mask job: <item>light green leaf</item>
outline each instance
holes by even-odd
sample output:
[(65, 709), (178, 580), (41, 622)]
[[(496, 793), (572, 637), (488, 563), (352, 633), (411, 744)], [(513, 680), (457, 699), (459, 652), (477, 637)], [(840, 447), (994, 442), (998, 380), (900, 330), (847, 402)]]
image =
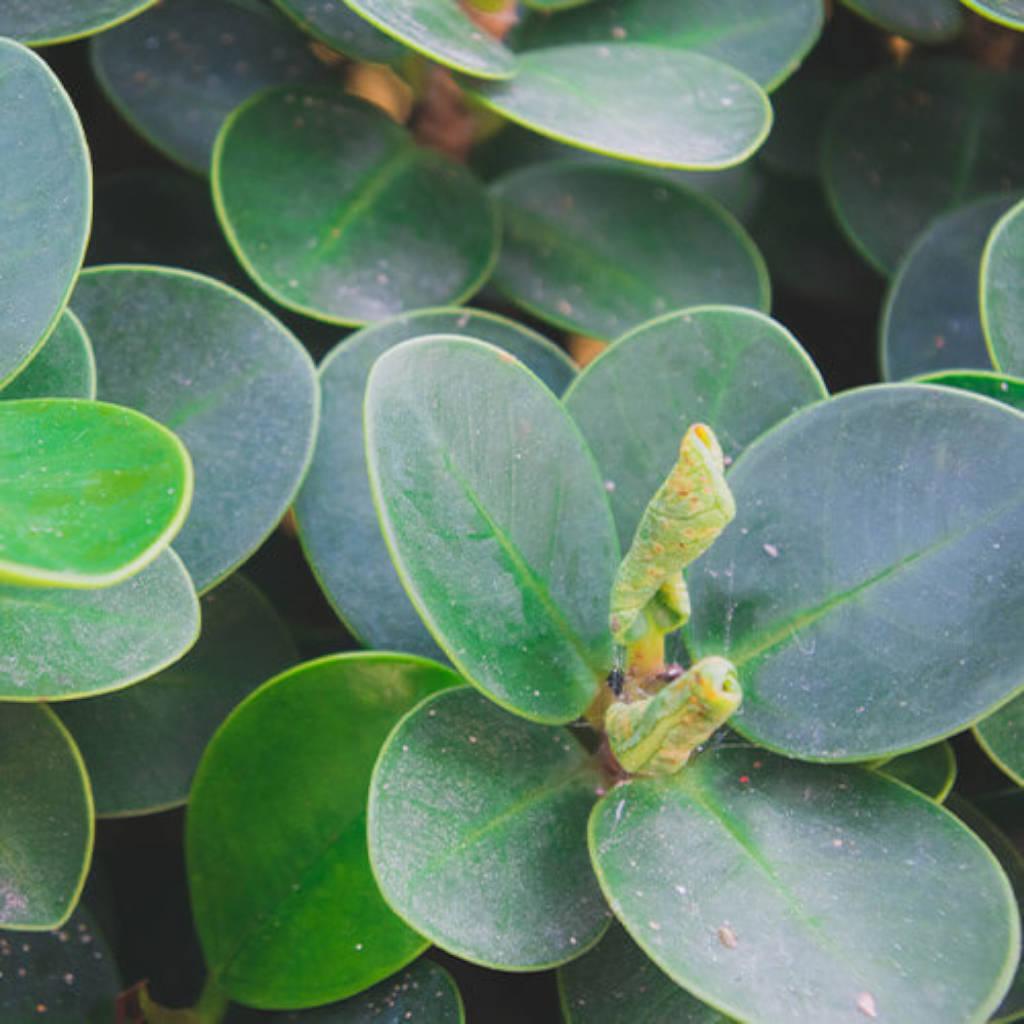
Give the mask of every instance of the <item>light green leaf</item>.
[(1, 400), (54, 397), (95, 399), (96, 387), (95, 361), (89, 340), (80, 321), (69, 309), (65, 309), (56, 327), (38, 352), (0, 392)]
[(1024, 695), (1020, 695), (991, 715), (976, 723), (974, 730), (977, 739), (996, 765), (1019, 785), (1024, 786)]
[(1024, 308), (1024, 291), (1020, 279), (1020, 263), (1024, 249), (1024, 200), (1006, 213), (993, 228), (986, 244), (981, 263), (981, 321), (992, 362), (997, 369), (1024, 378), (1024, 333), (1019, 320)]
[(961, 0), (967, 7), (984, 17), (1006, 27), (1020, 31), (1024, 31), (1024, 2), (1020, 0)]
[(0, 12), (0, 36), (6, 36), (31, 45), (46, 45), (65, 42), (102, 31), (125, 20), (136, 16), (160, 0), (4, 0), (3, 8)]
[(404, 52), (403, 47), (346, 6), (342, 0), (274, 0), (278, 7), (298, 24), (303, 31), (336, 50), (359, 60), (377, 63), (390, 63), (400, 58)]
[(953, 786), (957, 772), (957, 764), (954, 750), (948, 742), (941, 742), (888, 760), (876, 766), (876, 770), (889, 777), (906, 784), (939, 803), (944, 802)]
[(993, 372), (979, 371), (960, 371), (952, 370), (922, 376), (916, 379), (917, 383), (933, 384), (963, 389), (1000, 401), (1019, 411), (1024, 412), (1024, 380)]

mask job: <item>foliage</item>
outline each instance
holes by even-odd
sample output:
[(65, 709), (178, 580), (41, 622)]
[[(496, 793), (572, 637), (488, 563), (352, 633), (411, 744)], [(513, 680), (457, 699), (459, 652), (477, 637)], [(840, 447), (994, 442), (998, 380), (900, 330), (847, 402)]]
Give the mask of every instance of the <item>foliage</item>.
[[(931, 1024), (1024, 1020), (1020, 909), (1024, 696), (1024, 138), (1016, 124), (1024, 89), (1024, 4), (962, 0), (156, 0), (8, 0), (0, 14), (0, 1018), (21, 1022), (463, 1022), (462, 982), (472, 1019), (617, 1024), (898, 1021)], [(162, 898), (157, 848), (182, 876)], [(525, 974), (541, 971), (550, 983), (538, 1001)]]

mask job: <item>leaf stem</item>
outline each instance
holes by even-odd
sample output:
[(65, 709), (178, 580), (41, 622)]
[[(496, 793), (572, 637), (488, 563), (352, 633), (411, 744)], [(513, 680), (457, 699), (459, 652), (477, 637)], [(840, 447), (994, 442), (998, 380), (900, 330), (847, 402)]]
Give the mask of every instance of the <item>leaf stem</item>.
[(212, 973), (207, 976), (198, 1001), (193, 1008), (196, 1018), (197, 1024), (220, 1024), (224, 1017), (229, 1005), (228, 997), (218, 985)]

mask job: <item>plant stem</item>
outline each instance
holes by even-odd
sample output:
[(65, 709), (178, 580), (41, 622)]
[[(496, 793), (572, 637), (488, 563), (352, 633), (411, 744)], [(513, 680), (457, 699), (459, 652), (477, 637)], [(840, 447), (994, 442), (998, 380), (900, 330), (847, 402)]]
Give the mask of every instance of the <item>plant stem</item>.
[(663, 671), (665, 664), (664, 633), (660, 631), (650, 617), (645, 613), (647, 620), (647, 629), (641, 638), (627, 647), (626, 667), (627, 677), (643, 679), (656, 675)]
[(229, 1005), (229, 1001), (226, 995), (217, 984), (212, 974), (208, 974), (198, 1001), (193, 1008), (196, 1018), (197, 1024), (220, 1024), (224, 1017)]

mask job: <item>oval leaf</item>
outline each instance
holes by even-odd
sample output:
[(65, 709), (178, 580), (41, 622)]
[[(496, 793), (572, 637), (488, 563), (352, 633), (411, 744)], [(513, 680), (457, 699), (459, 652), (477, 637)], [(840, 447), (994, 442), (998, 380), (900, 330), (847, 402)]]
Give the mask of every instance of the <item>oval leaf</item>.
[(497, 217), (488, 196), (466, 168), (418, 144), (380, 110), (333, 88), (271, 90), (242, 107), (227, 121), (214, 154), (213, 183), (218, 215), (237, 255), (259, 287), (285, 307), (331, 323), (358, 324), (440, 302), (458, 303), (472, 294), (489, 275), (498, 250)]
[(614, 3), (592, 3), (554, 17), (535, 19), (527, 24), (524, 42), (529, 48), (574, 43), (644, 43), (700, 53), (737, 68), (769, 90), (775, 88), (798, 67), (822, 31), (825, 7), (817, 0), (727, 0), (704, 4), (682, 4), (675, 0), (620, 0)]
[(267, 674), (280, 672), (299, 660), (289, 633), (264, 596), (244, 578), (236, 574), (202, 598), (202, 632), (195, 647), (179, 662), (143, 683), (107, 696), (59, 704), (57, 711), (79, 745), (92, 782), (97, 814), (103, 816), (153, 813), (185, 802), (195, 769), (210, 738), (236, 705), (266, 679)]
[(80, 321), (69, 309), (65, 309), (56, 327), (40, 350), (6, 387), (0, 389), (0, 400), (48, 397), (94, 398), (96, 391), (96, 376), (95, 361), (89, 340)]
[(272, 680), (241, 704), (216, 734), (199, 765), (186, 822), (186, 848), (191, 896), (198, 932), (210, 970), (231, 999), (264, 1009), (298, 1008), (345, 998), (392, 974), (420, 954), (428, 943), (389, 912), (373, 881), (366, 848), (366, 802), (371, 772), (380, 744), (396, 721), (424, 697), (460, 681), (453, 673), (434, 663), (397, 655), (359, 654), (329, 657), (302, 665)]
[(120, 689), (151, 675), (177, 660), (191, 647), (199, 633), (199, 605), (189, 576), (174, 551), (167, 551), (146, 568), (120, 584), (92, 590), (47, 588), (28, 590), (21, 586), (0, 585), (0, 701), (70, 700)]
[(368, 647), (441, 657), (441, 653), (411, 603), (395, 571), (381, 533), (367, 478), (362, 411), (367, 379), (375, 359), (399, 343), (423, 335), (446, 334), (482, 339), (516, 356), (559, 395), (576, 373), (566, 354), (542, 336), (505, 318), (475, 310), (454, 308), (420, 311), (366, 328), (345, 339), (321, 362), (320, 382), (323, 407), (314, 458), (294, 507), (303, 549), (329, 601), (351, 632)]
[(162, 3), (143, 16), (99, 37), (93, 44), (93, 64), (98, 80), (113, 105), (144, 138), (173, 160), (200, 174), (208, 174), (214, 142), (224, 120), (244, 100), (265, 88), (318, 77), (326, 71), (308, 49), (307, 40), (286, 20), (265, 6), (226, 0), (176, 0), (172, 3)]
[[(0, 38), (0, 150), (5, 156), (0, 162), (0, 239), (0, 384), (14, 375), (46, 338), (59, 319), (84, 256), (89, 226), (91, 199), (91, 171), (87, 146), (76, 112), (58, 79), (41, 59), (21, 45)], [(0, 13), (0, 27), (7, 15)]]
[(958, 388), (998, 400), (1024, 413), (1024, 379), (1017, 378), (991, 372), (973, 371), (946, 371), (919, 377), (916, 382)]
[(806, 353), (784, 327), (762, 314), (750, 310), (724, 307), (699, 307), (667, 315), (631, 331), (590, 364), (565, 396), (564, 403), (585, 437), (604, 476), (623, 551), (629, 546), (643, 511), (677, 459), (680, 440), (691, 423), (706, 422), (713, 428), (730, 462), (764, 431), (802, 406), (828, 396), (822, 379)]
[(844, 5), (883, 30), (919, 43), (932, 44), (947, 42), (957, 37), (963, 28), (964, 20), (963, 8), (958, 0), (840, 0)]
[(695, 615), (693, 637), (698, 654), (721, 653), (736, 663), (745, 694), (743, 707), (729, 724), (769, 748), (810, 760), (854, 760), (876, 758), (925, 745), (963, 729), (1012, 696), (1024, 682), (1024, 632), (1006, 627), (1024, 614), (1024, 580), (1016, 569), (1024, 543), (1024, 416), (994, 402), (951, 389), (892, 384), (851, 391), (796, 414), (763, 437), (740, 458), (728, 476), (738, 507), (738, 517), (689, 576)]
[[(1020, 944), (1018, 916), (1009, 883), (992, 854), (976, 837), (937, 804), (873, 772), (797, 764), (756, 750), (721, 748), (703, 755), (678, 775), (661, 780), (636, 780), (611, 792), (595, 807), (590, 826), (591, 849), (603, 890), (636, 942), (675, 980), (730, 1015), (752, 1024), (840, 1022), (860, 1024), (869, 1017), (909, 1024), (958, 1024), (985, 1021), (1011, 980)], [(963, 944), (949, 945), (948, 921), (954, 921)]]
[(192, 495), (193, 475), (188, 453), (173, 433), (133, 410), (97, 402), (69, 399), (35, 399), (0, 403), (0, 581), (42, 586), (99, 587), (122, 581), (151, 562), (168, 545), (185, 521)]
[(1015, 130), (1017, 109), (1024, 103), (1024, 75), (994, 71), (965, 61), (927, 60), (877, 72), (852, 85), (844, 94), (829, 119), (823, 142), (823, 167), (827, 191), (845, 232), (867, 260), (884, 273), (892, 273), (913, 241), (936, 215), (974, 197), (1024, 187), (1024, 135)]
[[(0, 787), (4, 795), (0, 808), (0, 929), (41, 931), (58, 927), (68, 918), (78, 901), (91, 858), (93, 842), (92, 800), (84, 765), (71, 737), (53, 713), (45, 706), (2, 704), (0, 708)], [(14, 966), (4, 959), (4, 972), (15, 974)], [(0, 937), (0, 955), (10, 952)], [(0, 1007), (7, 992), (0, 990)]]
[(65, 42), (102, 31), (120, 22), (139, 14), (160, 0), (4, 0), (3, 8), (0, 12), (0, 34), (33, 45), (47, 45)]
[(575, 426), (549, 390), (512, 357), (492, 347), (465, 339), (434, 338), (408, 342), (381, 356), (372, 370), (366, 392), (365, 427), (371, 490), (395, 566), (420, 615), (453, 664), (486, 695), (514, 713), (539, 721), (561, 723), (576, 719), (591, 702), (611, 663), (607, 605), (619, 554), (607, 500), (594, 462)]
[(602, 782), (599, 765), (567, 731), (544, 728), (506, 714), (467, 686), (428, 699), (400, 722), (381, 751), (371, 784), (368, 817), (369, 850), (374, 872), (386, 900), (403, 919), (443, 949), (469, 961), (506, 970), (536, 970), (567, 961), (595, 943), (606, 928), (609, 916), (586, 857), (586, 820)]
[(875, 768), (884, 775), (908, 785), (941, 804), (952, 789), (957, 773), (957, 764), (954, 750), (948, 742), (942, 742), (886, 761)]
[(768, 309), (770, 284), (764, 262), (744, 229), (716, 202), (683, 187), (646, 174), (597, 165), (563, 161), (525, 169), (503, 178), (494, 187), (507, 233), (494, 283), (520, 306), (558, 326), (609, 340), (661, 314), (698, 303), (724, 303)]
[(967, 7), (986, 18), (1013, 29), (1024, 32), (1024, 0), (961, 0)]
[(195, 495), (187, 523), (175, 543), (200, 593), (210, 588), (252, 553), (278, 523), (294, 497), (313, 451), (319, 404), (314, 368), (306, 351), (276, 319), (246, 297), (212, 279), (182, 271), (152, 267), (108, 267), (83, 272), (74, 292), (74, 307), (88, 330), (96, 354), (100, 397), (138, 408), (178, 432), (195, 459)]
[(1021, 285), (1019, 267), (1024, 254), (1024, 202), (1020, 202), (1002, 217), (993, 229), (986, 244), (981, 265), (981, 319), (992, 361), (996, 368), (1024, 378), (1024, 332), (1018, 319), (1024, 309), (1024, 289)]
[(989, 368), (991, 364), (980, 319), (978, 278), (982, 255), (989, 233), (995, 223), (1016, 200), (1017, 195), (999, 195), (980, 199), (936, 218), (909, 250), (892, 280), (883, 310), (880, 332), (882, 375), (891, 380), (953, 368)]
[(996, 712), (977, 723), (974, 730), (979, 742), (992, 759), (994, 763), (1019, 785), (1024, 786), (1024, 694), (1017, 697)]
[(278, 7), (298, 24), (302, 30), (335, 50), (360, 60), (376, 63), (390, 63), (398, 60), (404, 52), (401, 45), (377, 29), (339, 0), (274, 0)]
[(534, 50), (520, 55), (518, 73), (511, 81), (465, 83), (470, 96), (505, 117), (532, 130), (571, 145), (644, 164), (693, 169), (716, 169), (743, 163), (767, 138), (772, 118), (770, 103), (761, 88), (745, 75), (726, 64), (694, 52), (649, 45), (621, 43), (615, 46), (583, 44)]

